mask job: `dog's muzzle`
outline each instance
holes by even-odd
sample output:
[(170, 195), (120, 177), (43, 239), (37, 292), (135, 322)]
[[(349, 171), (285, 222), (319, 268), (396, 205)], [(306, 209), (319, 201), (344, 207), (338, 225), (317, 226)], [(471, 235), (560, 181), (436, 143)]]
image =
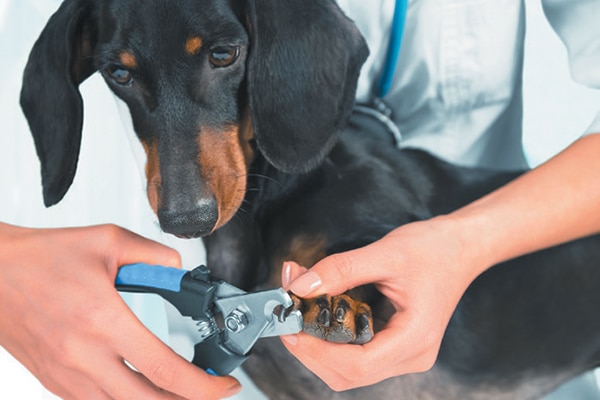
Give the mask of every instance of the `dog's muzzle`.
[(164, 232), (172, 234), (180, 238), (195, 238), (205, 236), (212, 232), (218, 220), (218, 209), (216, 200), (212, 199), (203, 199), (195, 204), (192, 208), (187, 207), (181, 208), (175, 206), (158, 210), (158, 216), (161, 228)]

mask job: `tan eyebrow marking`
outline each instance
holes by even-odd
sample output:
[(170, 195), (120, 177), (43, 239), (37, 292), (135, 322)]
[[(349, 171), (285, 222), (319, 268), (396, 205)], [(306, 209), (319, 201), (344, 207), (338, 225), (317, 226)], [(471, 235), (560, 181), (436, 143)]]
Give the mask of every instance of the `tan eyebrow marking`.
[(185, 47), (186, 51), (189, 55), (193, 55), (197, 54), (200, 50), (203, 44), (202, 39), (198, 36), (194, 36), (189, 38), (186, 42)]
[(127, 51), (122, 51), (119, 56), (120, 60), (123, 65), (124, 66), (133, 69), (137, 67), (137, 61), (135, 56), (131, 53)]

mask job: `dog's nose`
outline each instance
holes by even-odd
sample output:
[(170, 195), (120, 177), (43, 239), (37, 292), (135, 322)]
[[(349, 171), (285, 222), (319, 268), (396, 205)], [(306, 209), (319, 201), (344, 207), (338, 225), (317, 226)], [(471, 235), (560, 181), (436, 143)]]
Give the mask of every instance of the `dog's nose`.
[(175, 206), (163, 208), (158, 210), (158, 216), (161, 228), (165, 232), (175, 235), (181, 238), (193, 238), (205, 236), (211, 233), (217, 222), (218, 218), (218, 209), (216, 199), (203, 199), (195, 203), (193, 207), (188, 207), (182, 208)]

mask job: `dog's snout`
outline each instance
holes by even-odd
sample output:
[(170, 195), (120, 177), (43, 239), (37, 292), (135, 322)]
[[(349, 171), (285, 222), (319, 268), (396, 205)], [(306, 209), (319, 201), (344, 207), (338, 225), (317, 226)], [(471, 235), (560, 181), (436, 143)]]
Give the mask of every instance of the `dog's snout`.
[(204, 199), (195, 203), (193, 207), (180, 208), (176, 207), (169, 207), (157, 210), (160, 224), (162, 230), (182, 238), (192, 238), (206, 236), (212, 232), (218, 220), (219, 213), (217, 203), (215, 199)]

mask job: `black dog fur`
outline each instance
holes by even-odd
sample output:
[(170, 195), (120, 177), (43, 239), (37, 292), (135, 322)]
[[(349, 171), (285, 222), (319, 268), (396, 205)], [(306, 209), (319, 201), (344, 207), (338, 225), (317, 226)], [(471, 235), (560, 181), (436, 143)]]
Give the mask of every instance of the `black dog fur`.
[[(137, 134), (148, 152), (148, 195), (164, 230), (185, 237), (205, 236), (208, 264), (217, 275), (246, 290), (263, 286), (279, 274), (282, 259), (315, 262), (319, 257), (371, 243), (399, 225), (452, 211), (518, 176), (520, 172), (508, 173), (459, 168), (418, 150), (397, 150), (380, 130), (355, 116), (349, 123), (358, 74), (368, 50), (355, 27), (330, 0), (177, 1), (173, 0), (65, 0), (35, 44), (25, 73), (21, 100), (41, 161), (45, 203), (52, 206), (67, 192), (75, 173), (81, 137), (83, 104), (77, 86), (98, 69), (114, 92), (128, 104)], [(600, 238), (595, 236), (516, 259), (489, 270), (473, 283), (459, 305), (448, 327), (436, 366), (427, 373), (394, 378), (374, 386), (342, 393), (334, 393), (289, 355), (277, 340), (261, 340), (245, 368), (262, 390), (272, 399), (361, 399), (365, 398), (456, 399), (537, 398), (569, 379), (600, 364), (600, 322), (595, 313), (600, 300)], [(376, 313), (382, 298), (368, 299)]]
[[(490, 269), (473, 283), (460, 303), (448, 327), (436, 365), (430, 372), (387, 380), (374, 387), (332, 394), (322, 382), (312, 380), (307, 384), (310, 373), (299, 374), (300, 364), (285, 354), (277, 340), (263, 341), (254, 349), (255, 356), (245, 369), (272, 399), (324, 398), (335, 399), (394, 398), (423, 399), (518, 399), (539, 398), (570, 378), (597, 366), (600, 360), (600, 323), (594, 318), (596, 301), (600, 300), (598, 292), (600, 237), (595, 236), (515, 259)], [(242, 251), (237, 261), (248, 264), (241, 269), (249, 269), (253, 265), (272, 265), (272, 260), (288, 254), (290, 244), (298, 237), (327, 237), (325, 253), (330, 254), (358, 247), (374, 241), (399, 225), (449, 212), (476, 199), (518, 176), (518, 172), (501, 173), (453, 166), (419, 150), (399, 150), (371, 129), (367, 131), (351, 122), (323, 165), (315, 171), (301, 177), (278, 173), (264, 163), (262, 173), (271, 178), (251, 198), (253, 224), (245, 216), (231, 222), (231, 226), (208, 238), (209, 255), (220, 254), (229, 243), (252, 243), (242, 234), (261, 239)], [(218, 256), (210, 259), (210, 264), (222, 269)], [(375, 299), (369, 299), (376, 315), (380, 305)]]

